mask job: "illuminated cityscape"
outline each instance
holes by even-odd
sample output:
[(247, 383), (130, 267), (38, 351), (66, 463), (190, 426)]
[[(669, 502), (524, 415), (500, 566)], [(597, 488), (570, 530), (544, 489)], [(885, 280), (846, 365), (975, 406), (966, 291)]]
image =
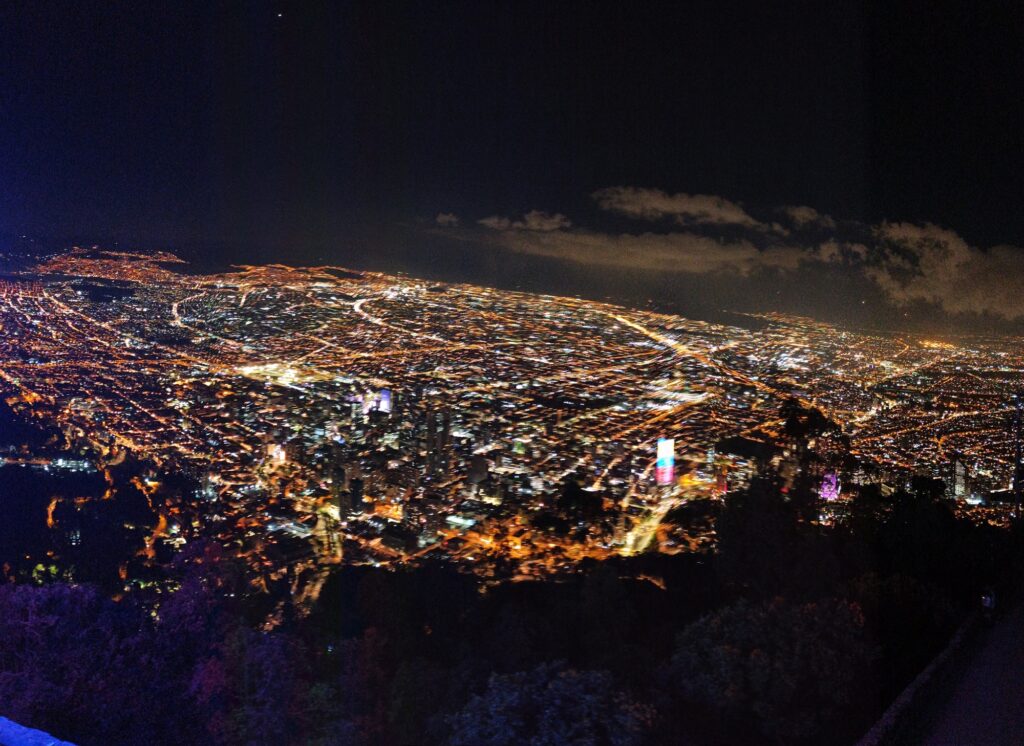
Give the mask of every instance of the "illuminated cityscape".
[(247, 0), (2, 2), (0, 10), (0, 746), (1017, 746), (1024, 737), (1024, 175), (1024, 3), (955, 2), (715, 3), (595, 0)]
[[(140, 557), (146, 563), (203, 535), (216, 537), (249, 563), (255, 584), (289, 580), (300, 600), (314, 594), (329, 568), (340, 563), (390, 565), (445, 559), (487, 579), (505, 580), (570, 571), (583, 559), (628, 556), (653, 548), (668, 553), (709, 550), (715, 542), (711, 526), (672, 522), (673, 510), (685, 504), (706, 505), (748, 482), (761, 464), (772, 463), (790, 481), (799, 467), (782, 428), (786, 401), (819, 410), (836, 427), (815, 440), (822, 499), (841, 502), (839, 480), (854, 485), (871, 479), (899, 487), (915, 475), (948, 478), (958, 509), (983, 522), (1006, 523), (1011, 511), (1013, 396), (1024, 374), (1022, 353), (1012, 340), (937, 341), (894, 334), (848, 332), (803, 318), (766, 314), (725, 326), (572, 298), (540, 296), (331, 267), (245, 266), (223, 274), (189, 275), (175, 256), (75, 249), (13, 275), (2, 284), (2, 379), (8, 403), (25, 416), (60, 428), (67, 442), (103, 470), (131, 456), (152, 466), (141, 484), (157, 517)], [(174, 497), (161, 490), (161, 474), (187, 473), (199, 487)], [(50, 529), (62, 530), (50, 505)]]

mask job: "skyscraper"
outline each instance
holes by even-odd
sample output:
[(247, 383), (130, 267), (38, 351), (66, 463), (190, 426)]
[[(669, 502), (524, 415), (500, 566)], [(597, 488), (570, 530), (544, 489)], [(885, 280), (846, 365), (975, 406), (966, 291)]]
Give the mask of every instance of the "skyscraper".
[(949, 462), (945, 466), (942, 477), (945, 484), (945, 494), (950, 499), (962, 499), (967, 496), (968, 492), (969, 469), (963, 455), (960, 451), (955, 451), (951, 454)]
[(1012, 434), (1014, 445), (1012, 484), (1016, 518), (1019, 518), (1021, 513), (1022, 498), (1024, 498), (1024, 453), (1022, 453), (1022, 427), (1024, 427), (1024, 393), (1020, 392), (1014, 395), (1015, 411), (1012, 427)]

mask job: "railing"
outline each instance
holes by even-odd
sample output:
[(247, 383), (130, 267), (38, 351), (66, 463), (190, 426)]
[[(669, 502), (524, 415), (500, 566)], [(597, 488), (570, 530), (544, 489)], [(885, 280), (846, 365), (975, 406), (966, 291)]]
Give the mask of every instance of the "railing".
[(980, 625), (978, 612), (973, 612), (954, 634), (947, 645), (917, 677), (899, 695), (866, 735), (859, 740), (856, 746), (899, 746), (917, 743), (922, 734), (914, 731), (924, 725), (924, 711), (930, 706), (935, 695), (960, 673), (968, 657), (972, 642), (976, 639)]

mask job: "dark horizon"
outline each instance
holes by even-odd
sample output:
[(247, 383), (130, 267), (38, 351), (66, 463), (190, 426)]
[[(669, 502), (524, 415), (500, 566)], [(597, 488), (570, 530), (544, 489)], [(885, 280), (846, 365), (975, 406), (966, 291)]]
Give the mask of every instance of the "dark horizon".
[[(152, 3), (139, 10), (88, 1), (65, 13), (46, 2), (0, 12), (6, 188), (0, 198), (0, 234), (54, 237), (57, 249), (78, 242), (172, 250), (218, 262), (322, 262), (508, 287), (511, 280), (528, 290), (655, 302), (701, 318), (725, 309), (787, 311), (839, 323), (932, 331), (1024, 331), (1013, 288), (1024, 264), (1024, 216), (1015, 203), (1024, 189), (1024, 102), (1018, 94), (1024, 56), (1013, 37), (1024, 19), (1018, 5), (838, 3), (827, 7), (648, 4), (628, 11), (615, 2), (556, 7), (540, 3), (450, 3), (439, 9), (384, 3), (257, 2), (241, 10), (198, 3)], [(957, 267), (928, 253), (930, 236), (902, 237), (899, 250), (920, 267), (920, 282), (910, 287), (879, 232), (886, 224), (941, 227), (973, 267), (974, 297), (960, 298)], [(728, 208), (722, 215), (697, 215), (685, 204), (654, 215), (599, 205), (593, 195), (612, 188), (718, 200)], [(521, 217), (532, 212), (558, 218), (545, 246)], [(603, 252), (621, 251), (625, 241), (637, 255), (666, 258), (620, 264)], [(723, 257), (703, 264), (708, 243), (724, 244)], [(765, 257), (772, 248), (791, 253), (781, 264)], [(759, 252), (734, 263), (730, 249)]]

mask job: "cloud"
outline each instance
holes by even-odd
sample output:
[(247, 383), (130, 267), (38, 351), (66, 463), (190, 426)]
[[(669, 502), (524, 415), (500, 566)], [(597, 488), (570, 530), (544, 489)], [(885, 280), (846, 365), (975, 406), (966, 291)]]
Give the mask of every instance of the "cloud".
[(482, 225), (495, 230), (504, 231), (524, 231), (547, 232), (568, 228), (572, 225), (567, 217), (559, 213), (551, 214), (537, 210), (532, 210), (524, 215), (522, 220), (514, 221), (506, 217), (494, 216), (484, 218), (478, 221)]
[(970, 246), (955, 232), (930, 224), (920, 226), (908, 223), (883, 223), (875, 229), (880, 244), (873, 259), (869, 259), (864, 269), (866, 275), (882, 289), (894, 304), (904, 306), (918, 301), (935, 304), (951, 313), (991, 314), (1013, 320), (1024, 318), (1024, 250), (1010, 246), (998, 246), (985, 250)]
[(869, 253), (868, 247), (860, 243), (841, 242), (831, 239), (820, 244), (812, 253), (813, 259), (824, 263), (860, 264), (866, 259)]
[(539, 232), (504, 231), (496, 239), (504, 248), (518, 253), (555, 258), (584, 265), (695, 274), (735, 272), (745, 276), (762, 269), (793, 270), (808, 257), (807, 251), (792, 247), (772, 247), (762, 250), (747, 240), (724, 242), (717, 239), (685, 232), (662, 234), (612, 234), (578, 230)]
[(440, 212), (436, 217), (435, 221), (437, 225), (444, 227), (455, 227), (459, 225), (460, 221), (459, 217), (453, 213)]
[(680, 225), (735, 225), (766, 230), (766, 225), (754, 219), (739, 205), (721, 197), (712, 195), (669, 194), (661, 190), (632, 187), (611, 187), (594, 192), (592, 196), (601, 209), (636, 219), (656, 220), (673, 217)]
[(800, 229), (809, 226), (815, 226), (828, 229), (836, 229), (836, 223), (834, 219), (828, 215), (820, 213), (813, 208), (806, 206), (788, 206), (781, 208), (781, 212), (786, 215), (791, 223), (795, 228)]
[[(796, 232), (756, 221), (737, 204), (718, 196), (669, 194), (659, 190), (618, 186), (593, 193), (600, 209), (639, 219), (656, 220), (670, 218), (683, 227), (666, 232), (608, 233), (574, 226), (565, 215), (534, 210), (517, 219), (494, 216), (477, 221), (488, 229), (486, 241), (507, 251), (562, 260), (586, 266), (687, 274), (732, 274), (749, 278), (761, 273), (796, 273), (814, 283), (824, 268), (833, 267), (829, 282), (837, 281), (834, 271), (839, 268), (851, 279), (874, 284), (895, 308), (923, 302), (950, 314), (990, 315), (1009, 320), (1024, 320), (1024, 249), (1010, 246), (973, 247), (953, 231), (930, 224), (887, 222), (872, 226), (844, 220), (841, 226), (832, 218), (804, 205), (779, 208)], [(828, 239), (809, 241), (800, 229), (811, 226), (830, 233)]]

